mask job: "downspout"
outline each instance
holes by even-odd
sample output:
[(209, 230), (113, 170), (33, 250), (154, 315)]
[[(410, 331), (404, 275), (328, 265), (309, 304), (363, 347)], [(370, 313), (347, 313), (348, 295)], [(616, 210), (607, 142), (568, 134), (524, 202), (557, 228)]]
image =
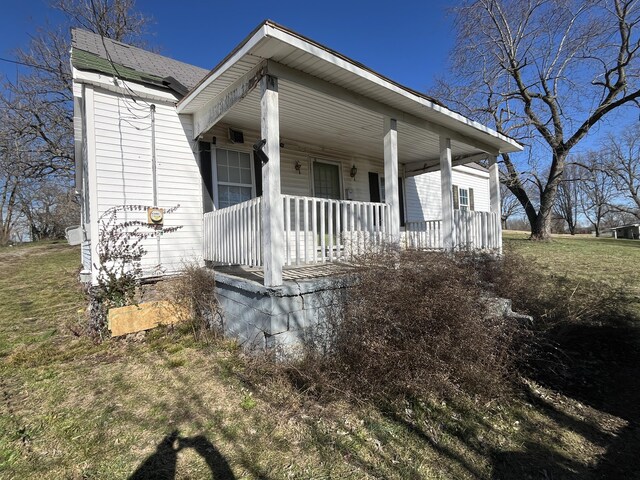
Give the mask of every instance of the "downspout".
[[(152, 172), (152, 194), (153, 198), (152, 203), (152, 207), (158, 207), (157, 173), (156, 145), (155, 136), (156, 138), (155, 125), (155, 119), (156, 105), (151, 103), (150, 107), (151, 129), (151, 150)], [(157, 254), (157, 268), (160, 269), (161, 265), (161, 255), (160, 236), (160, 232), (156, 230)]]

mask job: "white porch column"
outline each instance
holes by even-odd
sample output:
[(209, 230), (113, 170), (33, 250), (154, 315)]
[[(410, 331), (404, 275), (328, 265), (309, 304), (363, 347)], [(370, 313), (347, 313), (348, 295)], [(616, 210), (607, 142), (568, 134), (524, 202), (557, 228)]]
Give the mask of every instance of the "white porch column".
[(489, 177), (490, 199), (490, 211), (497, 215), (496, 226), (496, 230), (498, 237), (495, 244), (497, 244), (499, 253), (502, 253), (502, 234), (501, 211), (500, 184), (499, 181), (499, 171), (497, 161), (497, 156), (494, 155), (489, 157)]
[(490, 211), (494, 213), (501, 214), (501, 206), (499, 178), (499, 173), (497, 161), (497, 156), (489, 156), (489, 177), (490, 199)]
[(397, 121), (389, 117), (384, 117), (384, 170), (385, 192), (385, 201), (389, 206), (389, 241), (395, 243), (400, 241), (399, 189), (398, 184), (398, 154), (397, 131)]
[(262, 186), (263, 190), (262, 207), (262, 230), (264, 273), (264, 285), (268, 287), (278, 286), (282, 284), (282, 271), (284, 255), (284, 231), (283, 208), (281, 193), (280, 166), (278, 82), (277, 78), (267, 75), (260, 80), (261, 96), (261, 138), (267, 140), (263, 150), (269, 159), (262, 169)]
[(454, 218), (453, 188), (452, 177), (452, 164), (451, 139), (440, 135), (440, 160), (441, 188), (442, 232), (443, 248), (448, 251), (452, 251), (455, 245)]

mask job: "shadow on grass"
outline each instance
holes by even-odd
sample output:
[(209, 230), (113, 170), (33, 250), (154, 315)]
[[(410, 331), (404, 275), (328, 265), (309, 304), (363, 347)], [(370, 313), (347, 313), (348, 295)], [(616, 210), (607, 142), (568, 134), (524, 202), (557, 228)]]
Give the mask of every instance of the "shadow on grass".
[(594, 465), (588, 468), (565, 457), (545, 445), (527, 442), (519, 452), (493, 452), (494, 479), (549, 478), (629, 479), (640, 478), (640, 320), (633, 308), (634, 299), (628, 299), (628, 303), (616, 311), (605, 312), (590, 322), (565, 325), (549, 333), (548, 337), (563, 354), (563, 369), (535, 368), (530, 376), (541, 385), (601, 412), (615, 416), (626, 422), (626, 426), (614, 434), (604, 431), (586, 419), (560, 411), (553, 403), (536, 395), (530, 390), (526, 392), (527, 400), (538, 410), (564, 428), (582, 436), (592, 443), (607, 450)]
[[(492, 422), (464, 407), (454, 407), (412, 421), (401, 412), (382, 412), (389, 425), (365, 424), (364, 429), (337, 433), (337, 429), (344, 429), (340, 418), (324, 418), (322, 423), (312, 418), (305, 424), (310, 437), (309, 448), (315, 451), (327, 473), (331, 475), (338, 461), (350, 466), (349, 471), (380, 478), (421, 478), (425, 471), (414, 460), (439, 462), (433, 468), (451, 478), (536, 479), (559, 479), (640, 478), (640, 382), (640, 321), (631, 313), (612, 307), (610, 313), (590, 322), (573, 323), (549, 332), (547, 336), (562, 353), (563, 369), (555, 369), (552, 362), (543, 362), (529, 375), (536, 383), (554, 392), (558, 397), (562, 394), (594, 409), (624, 419), (626, 426), (614, 434), (588, 416), (575, 415), (562, 407), (563, 398), (558, 403), (525, 386), (524, 399), (544, 420), (559, 426), (562, 431), (578, 435), (606, 453), (589, 464), (591, 453), (575, 459), (560, 446), (559, 430), (538, 432), (544, 425), (516, 415), (523, 427), (521, 442), (510, 440), (509, 445), (518, 444), (517, 451), (501, 448), (496, 440), (486, 441), (481, 438), (494, 432)], [(190, 399), (182, 404), (181, 414), (193, 419), (204, 416), (221, 440), (230, 445), (235, 461), (256, 478), (270, 478), (267, 472), (276, 467), (255, 454), (256, 446), (242, 445), (232, 427), (221, 419), (203, 398), (199, 389), (178, 368), (170, 369), (182, 399)], [(207, 462), (214, 478), (234, 478), (227, 461), (205, 437), (180, 438), (177, 430), (160, 442), (155, 453), (148, 458), (130, 478), (175, 478), (177, 454), (182, 448), (194, 448)], [(278, 403), (260, 388), (255, 388), (244, 378), (239, 379), (262, 401)], [(292, 446), (285, 438), (279, 448), (286, 450)], [(446, 416), (453, 415), (462, 419), (458, 424)], [(164, 351), (159, 356), (169, 359)]]
[(177, 460), (178, 453), (185, 448), (194, 449), (206, 462), (215, 480), (232, 480), (236, 478), (226, 460), (214, 446), (204, 436), (184, 437), (179, 437), (179, 431), (175, 430), (167, 436), (158, 444), (155, 452), (147, 458), (129, 478), (129, 480), (144, 480), (148, 479), (165, 480), (172, 480), (176, 478)]

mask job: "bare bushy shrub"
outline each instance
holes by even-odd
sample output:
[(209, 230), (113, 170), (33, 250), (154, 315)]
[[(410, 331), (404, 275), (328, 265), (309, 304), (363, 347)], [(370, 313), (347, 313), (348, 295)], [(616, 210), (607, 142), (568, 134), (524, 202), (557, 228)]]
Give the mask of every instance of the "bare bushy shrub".
[(515, 309), (534, 317), (534, 329), (541, 331), (555, 328), (561, 323), (593, 320), (617, 308), (620, 303), (619, 292), (601, 288), (596, 281), (583, 280), (577, 281), (561, 275), (550, 275), (534, 260), (508, 250), (500, 258), (479, 256), (475, 258), (476, 269), (484, 282), (499, 296), (511, 299)]
[(170, 301), (177, 319), (190, 325), (195, 338), (208, 343), (213, 339), (222, 335), (222, 326), (219, 306), (215, 296), (215, 280), (213, 271), (193, 263), (186, 263), (179, 275), (163, 283), (159, 288), (163, 297)]
[(596, 279), (578, 279), (556, 274), (551, 275), (533, 259), (507, 250), (501, 258), (476, 258), (477, 270), (486, 284), (499, 296), (512, 300), (514, 309), (532, 316), (534, 320), (518, 359), (518, 368), (523, 374), (544, 381), (561, 382), (570, 372), (569, 356), (564, 346), (571, 345), (576, 331), (591, 323), (600, 324), (618, 321), (622, 318), (633, 318), (630, 308), (633, 304), (629, 291), (622, 288), (603, 287)]
[[(174, 232), (182, 227), (165, 227), (161, 225), (150, 225), (145, 221), (128, 219), (127, 214), (146, 212), (148, 207), (143, 205), (119, 205), (106, 210), (99, 220), (99, 237), (97, 241), (97, 262), (92, 266), (97, 272), (97, 284), (89, 288), (90, 309), (89, 322), (89, 331), (96, 335), (102, 335), (107, 325), (107, 312), (111, 308), (134, 304), (142, 273), (142, 259), (146, 251), (141, 243), (146, 239), (159, 234)], [(165, 210), (165, 214), (170, 214), (179, 207), (178, 206)]]
[(421, 397), (427, 395), (444, 395), (458, 391), (483, 397), (491, 397), (504, 390), (513, 364), (512, 346), (516, 325), (491, 311), (482, 299), (486, 294), (474, 263), (464, 256), (411, 251), (390, 251), (362, 257), (357, 268), (356, 281), (342, 293), (344, 300), (330, 331), (330, 347), (326, 355), (311, 353), (293, 371), (296, 382), (307, 382), (306, 389), (341, 391), (358, 398), (381, 399)]

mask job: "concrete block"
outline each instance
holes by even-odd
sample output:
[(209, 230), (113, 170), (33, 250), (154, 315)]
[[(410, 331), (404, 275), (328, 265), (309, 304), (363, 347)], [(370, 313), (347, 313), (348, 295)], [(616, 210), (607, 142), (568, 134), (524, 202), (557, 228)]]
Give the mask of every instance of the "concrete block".
[(223, 314), (225, 334), (235, 337), (242, 343), (269, 349), (299, 350), (309, 341), (314, 342), (326, 340), (327, 322), (332, 314), (335, 304), (340, 302), (349, 283), (343, 279), (328, 278), (312, 279), (296, 282), (286, 282), (280, 287), (268, 289), (253, 281), (229, 275), (216, 276), (216, 294)]

